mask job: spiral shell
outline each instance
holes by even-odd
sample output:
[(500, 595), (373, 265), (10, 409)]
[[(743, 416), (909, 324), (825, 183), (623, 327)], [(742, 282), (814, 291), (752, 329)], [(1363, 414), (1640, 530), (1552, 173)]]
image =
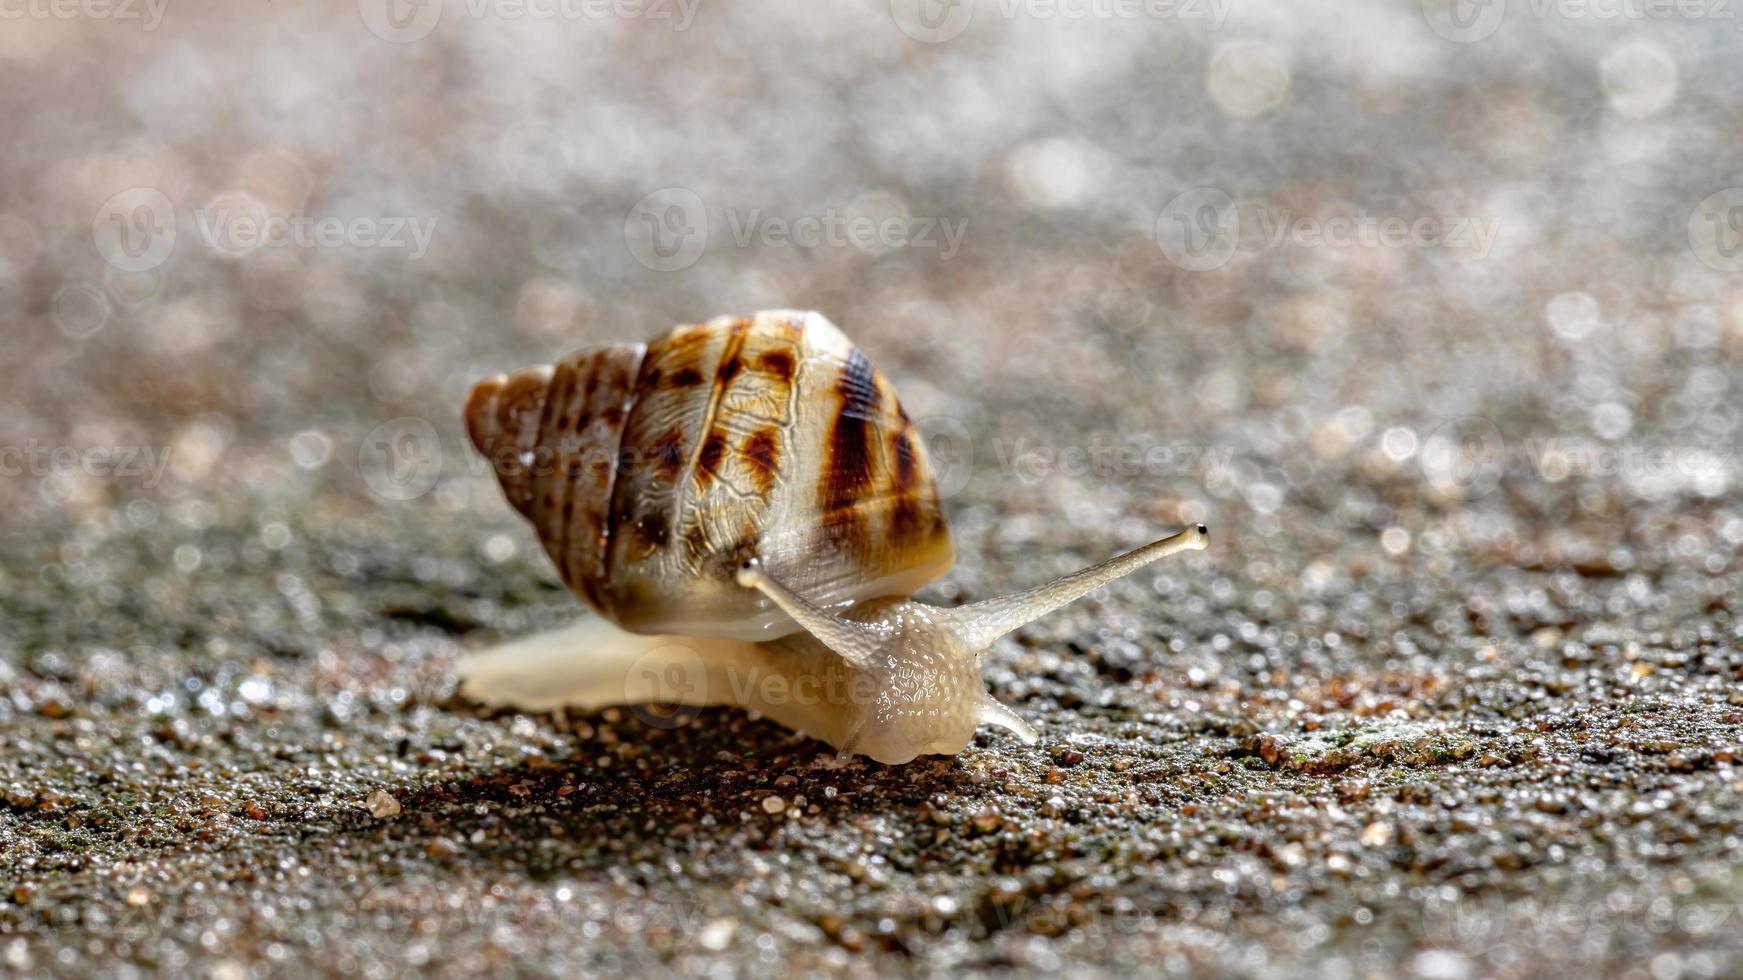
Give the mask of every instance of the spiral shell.
[(650, 342), (583, 351), (557, 362), (483, 380), (474, 389), (464, 412), (471, 440), (492, 463), (508, 501), (532, 522), (564, 582), (598, 611), (629, 631), (769, 640), (798, 628), (765, 598), (734, 583), (733, 571), (751, 557), (820, 605), (840, 607), (883, 596), (903, 596), (950, 569), (954, 553), (923, 443), (886, 380), (835, 326), (817, 312), (768, 311), (675, 328)]

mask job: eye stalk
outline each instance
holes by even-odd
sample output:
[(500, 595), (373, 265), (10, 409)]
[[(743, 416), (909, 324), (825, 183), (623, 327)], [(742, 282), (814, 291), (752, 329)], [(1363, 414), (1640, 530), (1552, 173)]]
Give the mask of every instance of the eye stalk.
[(1000, 637), (1042, 617), (1096, 589), (1121, 578), (1159, 559), (1184, 551), (1201, 551), (1210, 545), (1209, 531), (1203, 523), (1049, 583), (1027, 590), (947, 610), (947, 615), (956, 622), (958, 632), (969, 646), (983, 650)]
[[(737, 584), (760, 591), (851, 668), (888, 683), (891, 678), (929, 678), (922, 698), (911, 691), (878, 691), (877, 703), (886, 707), (896, 702), (915, 709), (906, 718), (965, 718), (967, 730), (942, 731), (928, 720), (923, 733), (905, 733), (906, 741), (924, 751), (957, 751), (971, 739), (974, 725), (983, 722), (1007, 728), (1031, 745), (1038, 739), (1033, 729), (1009, 708), (993, 700), (979, 680), (979, 665), (985, 650), (1000, 637), (1154, 561), (1184, 551), (1204, 550), (1209, 544), (1208, 528), (1201, 524), (1039, 587), (949, 609), (901, 599), (849, 611), (849, 616), (862, 615), (866, 620), (844, 617), (819, 608), (769, 575), (754, 557), (736, 571)], [(857, 723), (842, 751), (853, 752), (861, 737), (895, 737), (904, 733), (864, 733), (868, 719)], [(974, 691), (967, 691), (961, 675), (972, 671)], [(901, 711), (883, 711), (885, 716), (904, 717)]]
[(872, 664), (880, 647), (887, 643), (895, 631), (892, 626), (882, 623), (861, 623), (835, 615), (815, 605), (777, 581), (764, 570), (759, 559), (753, 557), (746, 561), (735, 574), (738, 585), (759, 590), (809, 633), (851, 665), (864, 669)]

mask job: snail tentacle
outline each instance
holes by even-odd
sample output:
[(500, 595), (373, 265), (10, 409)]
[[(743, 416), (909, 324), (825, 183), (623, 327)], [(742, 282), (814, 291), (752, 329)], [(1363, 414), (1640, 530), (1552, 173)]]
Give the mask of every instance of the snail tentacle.
[(1205, 525), (1199, 524), (1183, 531), (1038, 587), (941, 611), (964, 642), (976, 651), (983, 651), (999, 638), (1046, 615), (1094, 590), (1129, 574), (1161, 558), (1188, 550), (1203, 550), (1209, 546), (1209, 534)]
[(879, 649), (887, 642), (890, 631), (887, 626), (849, 621), (824, 610), (785, 586), (768, 574), (759, 561), (753, 557), (737, 571), (737, 581), (741, 586), (759, 590), (809, 633), (844, 660), (856, 667), (864, 668), (871, 665)]
[(1011, 732), (1026, 745), (1035, 745), (1039, 739), (1038, 732), (1011, 708), (992, 698), (989, 694), (984, 698), (980, 708), (979, 719), (981, 723), (1003, 728)]

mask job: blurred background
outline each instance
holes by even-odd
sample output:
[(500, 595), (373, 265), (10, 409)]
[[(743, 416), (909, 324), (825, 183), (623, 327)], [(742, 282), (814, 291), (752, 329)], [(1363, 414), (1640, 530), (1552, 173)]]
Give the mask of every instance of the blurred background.
[[(1740, 27), (1723, 4), (1696, 16), (1644, 7), (1236, 0), (897, 0), (820, 5), (649, 0), (368, 0), (277, 5), (17, 0), (0, 34), (8, 140), (0, 164), (0, 320), (15, 346), (0, 368), (7, 524), (59, 511), (95, 517), (137, 498), (174, 513), (218, 507), (231, 489), (287, 488), (368, 498), (364, 471), (405, 453), (404, 437), (372, 458), (364, 436), (393, 418), (421, 418), (439, 511), (501, 508), (462, 444), (457, 408), (478, 376), (725, 313), (775, 307), (819, 308), (861, 342), (935, 434), (934, 451), (989, 485), (1047, 484), (1036, 519), (1090, 523), (1160, 505), (1171, 522), (1218, 516), (1242, 534), (1279, 535), (1293, 506), (1335, 522), (1376, 523), (1363, 489), (1329, 478), (1323, 499), (1303, 500), (1303, 475), (1329, 469), (1404, 480), (1414, 494), (1482, 498), (1502, 475), (1529, 484), (1598, 475), (1612, 504), (1723, 498), (1735, 475), (1733, 369), (1743, 334), (1739, 135)], [(91, 450), (137, 447), (134, 476), (120, 464)], [(1444, 465), (1426, 450), (1437, 432), (1453, 436)], [(1056, 452), (1110, 446), (1083, 466)]]
[[(672, 955), (841, 969), (867, 947), (907, 965), (1216, 969), (1243, 975), (1536, 975), (1578, 953), (1604, 972), (1720, 976), (1737, 964), (1734, 934), (1654, 932), (1644, 916), (1602, 933), (1535, 920), (1491, 934), (1430, 935), (1429, 904), (1493, 888), (1508, 899), (1581, 887), (1589, 909), (1708, 894), (1738, 908), (1735, 756), (1743, 268), (1743, 14), (1732, 3), (1577, 0), (307, 0), (0, 0), (0, 711), (0, 940), (5, 965), (75, 974), (116, 962), (233, 977), (306, 964), (323, 972), (609, 970)], [(1196, 520), (1212, 526), (1213, 549), (1151, 571), (1035, 628), (991, 660), (988, 681), (1054, 740), (1027, 756), (990, 734), (961, 761), (871, 772), (804, 769), (817, 747), (728, 711), (671, 734), (569, 719), (478, 718), (447, 703), (455, 657), (578, 610), (464, 438), (459, 407), (479, 377), (716, 316), (779, 307), (822, 310), (889, 376), (929, 439), (960, 562), (927, 596), (942, 603), (1042, 580)], [(1105, 945), (983, 925), (1001, 894), (1034, 894), (1087, 915), (1143, 910), (1154, 928)], [(695, 930), (590, 921), (586, 948), (549, 916), (574, 898), (618, 910), (697, 902)], [(299, 874), (294, 908), (258, 889)], [(1378, 741), (1313, 743), (1325, 731), (1366, 732)]]

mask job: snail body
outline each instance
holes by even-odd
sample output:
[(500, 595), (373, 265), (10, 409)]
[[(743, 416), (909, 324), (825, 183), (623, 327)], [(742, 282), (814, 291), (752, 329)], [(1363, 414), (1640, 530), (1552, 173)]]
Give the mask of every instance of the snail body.
[(980, 676), (985, 650), (998, 637), (1166, 554), (1208, 546), (1202, 524), (1036, 589), (947, 610), (906, 597), (950, 569), (954, 554), (925, 447), (887, 381), (834, 325), (818, 313), (770, 311), (675, 328), (651, 341), (579, 352), (555, 364), (488, 378), (476, 385), (465, 409), (470, 440), (492, 462), (507, 500), (532, 523), (565, 584), (598, 613), (564, 629), (515, 642), (461, 663), (462, 693), (478, 700), (536, 710), (643, 702), (741, 705), (853, 753), (892, 763), (963, 750), (981, 722), (1004, 727), (1032, 744), (1034, 729), (988, 693)]

